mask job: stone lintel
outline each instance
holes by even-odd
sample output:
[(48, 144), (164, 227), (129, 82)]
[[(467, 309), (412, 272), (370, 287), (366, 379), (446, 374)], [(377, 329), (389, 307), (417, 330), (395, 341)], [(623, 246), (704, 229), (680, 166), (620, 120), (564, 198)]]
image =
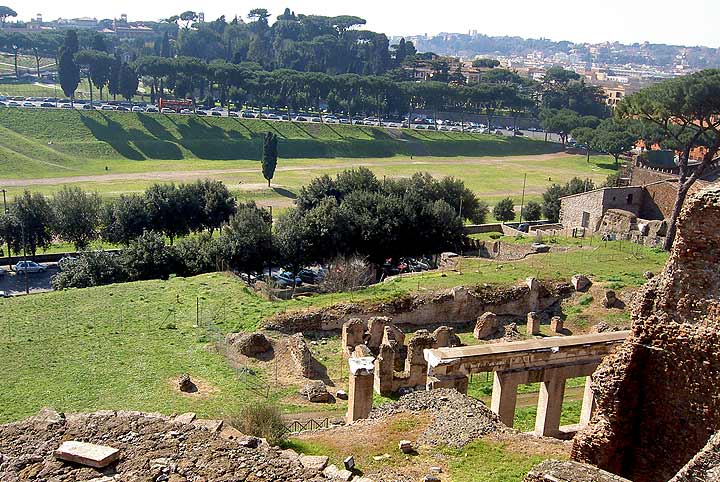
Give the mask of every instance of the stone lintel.
[(60, 460), (76, 463), (95, 468), (101, 469), (106, 467), (119, 459), (120, 453), (119, 449), (111, 447), (76, 441), (64, 441), (61, 445), (55, 452), (55, 457)]

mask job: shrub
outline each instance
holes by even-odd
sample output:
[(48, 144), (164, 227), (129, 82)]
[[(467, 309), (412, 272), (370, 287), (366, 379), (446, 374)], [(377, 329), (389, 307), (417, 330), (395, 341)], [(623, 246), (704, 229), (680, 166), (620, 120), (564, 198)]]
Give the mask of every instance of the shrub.
[(135, 281), (161, 278), (166, 280), (175, 269), (175, 261), (173, 250), (165, 244), (164, 238), (160, 234), (153, 231), (148, 231), (130, 243), (130, 244), (122, 253), (122, 261), (128, 274), (130, 280)]
[(196, 236), (192, 236), (180, 239), (175, 245), (174, 248), (177, 261), (178, 274), (182, 276), (193, 276), (214, 271), (218, 268), (219, 249), (216, 242), (209, 233), (203, 233)]
[(515, 218), (514, 203), (511, 198), (506, 198), (497, 203), (493, 209), (493, 214), (496, 219), (502, 222), (511, 221)]
[(542, 208), (540, 204), (534, 201), (529, 201), (522, 209), (522, 218), (527, 221), (536, 221), (540, 219), (542, 214)]
[(128, 277), (124, 267), (119, 256), (114, 253), (109, 253), (104, 251), (84, 252), (74, 261), (63, 263), (63, 270), (52, 278), (53, 289), (81, 288), (104, 285), (126, 281)]
[(276, 406), (267, 403), (265, 404), (249, 404), (236, 416), (231, 418), (230, 424), (244, 434), (264, 438), (272, 445), (279, 445), (286, 436), (287, 432), (280, 411)]
[(328, 272), (320, 285), (322, 291), (331, 293), (336, 292), (344, 292), (349, 291), (366, 286), (374, 282), (375, 278), (374, 271), (366, 259), (357, 256), (349, 258), (338, 258), (331, 262)]

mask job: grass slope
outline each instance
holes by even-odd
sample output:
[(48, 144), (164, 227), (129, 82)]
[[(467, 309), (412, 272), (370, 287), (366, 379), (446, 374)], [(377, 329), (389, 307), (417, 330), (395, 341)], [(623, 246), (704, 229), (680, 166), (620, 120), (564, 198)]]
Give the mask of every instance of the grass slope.
[(29, 166), (18, 171), (16, 167), (0, 161), (0, 177), (40, 177), (69, 175), (64, 168), (77, 168), (90, 161), (103, 161), (103, 166), (90, 164), (82, 173), (101, 172), (109, 161), (180, 160), (255, 160), (260, 158), (263, 136), (268, 130), (278, 134), (280, 151), (282, 159), (327, 158), (377, 158), (398, 156), (498, 156), (525, 155), (557, 152), (559, 146), (520, 138), (502, 138), (464, 133), (424, 132), (406, 130), (391, 132), (375, 127), (309, 124), (228, 118), (220, 118), (155, 114), (17, 109), (0, 109), (0, 127), (14, 131), (19, 136), (0, 135), (0, 146), (13, 150), (20, 135), (24, 138), (22, 154), (44, 161), (51, 150), (56, 158), (72, 158), (78, 165), (69, 160), (57, 167)]
[[(223, 416), (236, 413), (243, 405), (257, 400), (256, 385), (262, 385), (263, 373), (253, 382), (238, 376), (221, 355), (208, 350), (207, 343), (229, 331), (252, 330), (264, 319), (280, 311), (327, 305), (342, 301), (385, 300), (419, 288), (433, 288), (486, 283), (513, 283), (528, 276), (569, 279), (576, 272), (584, 272), (600, 280), (624, 282), (628, 286), (641, 284), (643, 271), (659, 269), (667, 255), (644, 249), (634, 254), (618, 251), (616, 242), (606, 247), (545, 256), (502, 265), (482, 260), (468, 260), (461, 272), (429, 273), (415, 277), (401, 278), (351, 294), (324, 295), (284, 302), (268, 302), (256, 296), (233, 278), (222, 274), (212, 274), (189, 278), (173, 278), (167, 281), (148, 281), (77, 290), (70, 290), (0, 300), (0, 364), (11, 376), (0, 394), (0, 423), (23, 418), (48, 405), (67, 411), (82, 411), (106, 408), (171, 412), (194, 411), (203, 416)], [(215, 391), (207, 397), (189, 398), (173, 391), (171, 379), (185, 372), (204, 381)], [(271, 390), (272, 397), (283, 398), (287, 392)], [(199, 298), (199, 327), (196, 302)], [(329, 359), (328, 367), (338, 365)]]

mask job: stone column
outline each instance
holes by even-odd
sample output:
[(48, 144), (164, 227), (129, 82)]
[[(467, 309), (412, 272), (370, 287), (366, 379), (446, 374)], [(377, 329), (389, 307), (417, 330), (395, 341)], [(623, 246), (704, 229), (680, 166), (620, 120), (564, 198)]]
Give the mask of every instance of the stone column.
[(591, 388), (591, 384), (592, 380), (590, 376), (587, 376), (585, 386), (582, 406), (579, 424), (582, 426), (584, 426), (588, 424), (591, 418), (595, 408), (595, 400), (594, 393)]
[(374, 391), (381, 395), (388, 396), (393, 392), (394, 386), (394, 362), (395, 355), (394, 348), (388, 344), (382, 344), (379, 349), (379, 354), (375, 361), (374, 384)]
[(361, 358), (352, 358), (348, 359), (349, 367), (348, 410), (346, 419), (347, 423), (351, 423), (357, 420), (367, 418), (371, 410), (373, 401), (374, 361), (374, 357), (365, 357)]
[(564, 324), (562, 318), (558, 316), (555, 316), (551, 318), (550, 329), (552, 334), (553, 333), (562, 333), (564, 330)]
[(514, 423), (514, 415), (516, 406), (517, 394), (517, 383), (503, 373), (495, 371), (494, 376), (491, 405), (491, 410), (498, 415), (501, 421), (507, 426), (512, 428)]
[(534, 312), (530, 312), (527, 316), (527, 335), (530, 336), (540, 335), (540, 318), (538, 314)]
[(559, 377), (554, 377), (549, 381), (541, 382), (535, 428), (535, 435), (539, 436), (554, 437), (559, 435), (560, 420), (565, 387), (565, 378)]

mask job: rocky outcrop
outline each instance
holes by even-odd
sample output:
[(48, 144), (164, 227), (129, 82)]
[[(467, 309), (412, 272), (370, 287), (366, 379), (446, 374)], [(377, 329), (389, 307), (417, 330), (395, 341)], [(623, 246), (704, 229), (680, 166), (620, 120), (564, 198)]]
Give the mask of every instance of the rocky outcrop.
[(614, 355), (607, 357), (593, 376), (597, 410), (589, 426), (575, 438), (573, 449), (573, 459), (588, 462), (637, 482), (669, 480), (700, 450), (720, 427), (720, 360), (716, 355), (720, 350), (720, 231), (720, 186), (713, 185), (687, 201), (678, 224), (678, 235), (669, 260), (662, 274), (650, 280), (635, 301), (632, 319), (632, 334)]

